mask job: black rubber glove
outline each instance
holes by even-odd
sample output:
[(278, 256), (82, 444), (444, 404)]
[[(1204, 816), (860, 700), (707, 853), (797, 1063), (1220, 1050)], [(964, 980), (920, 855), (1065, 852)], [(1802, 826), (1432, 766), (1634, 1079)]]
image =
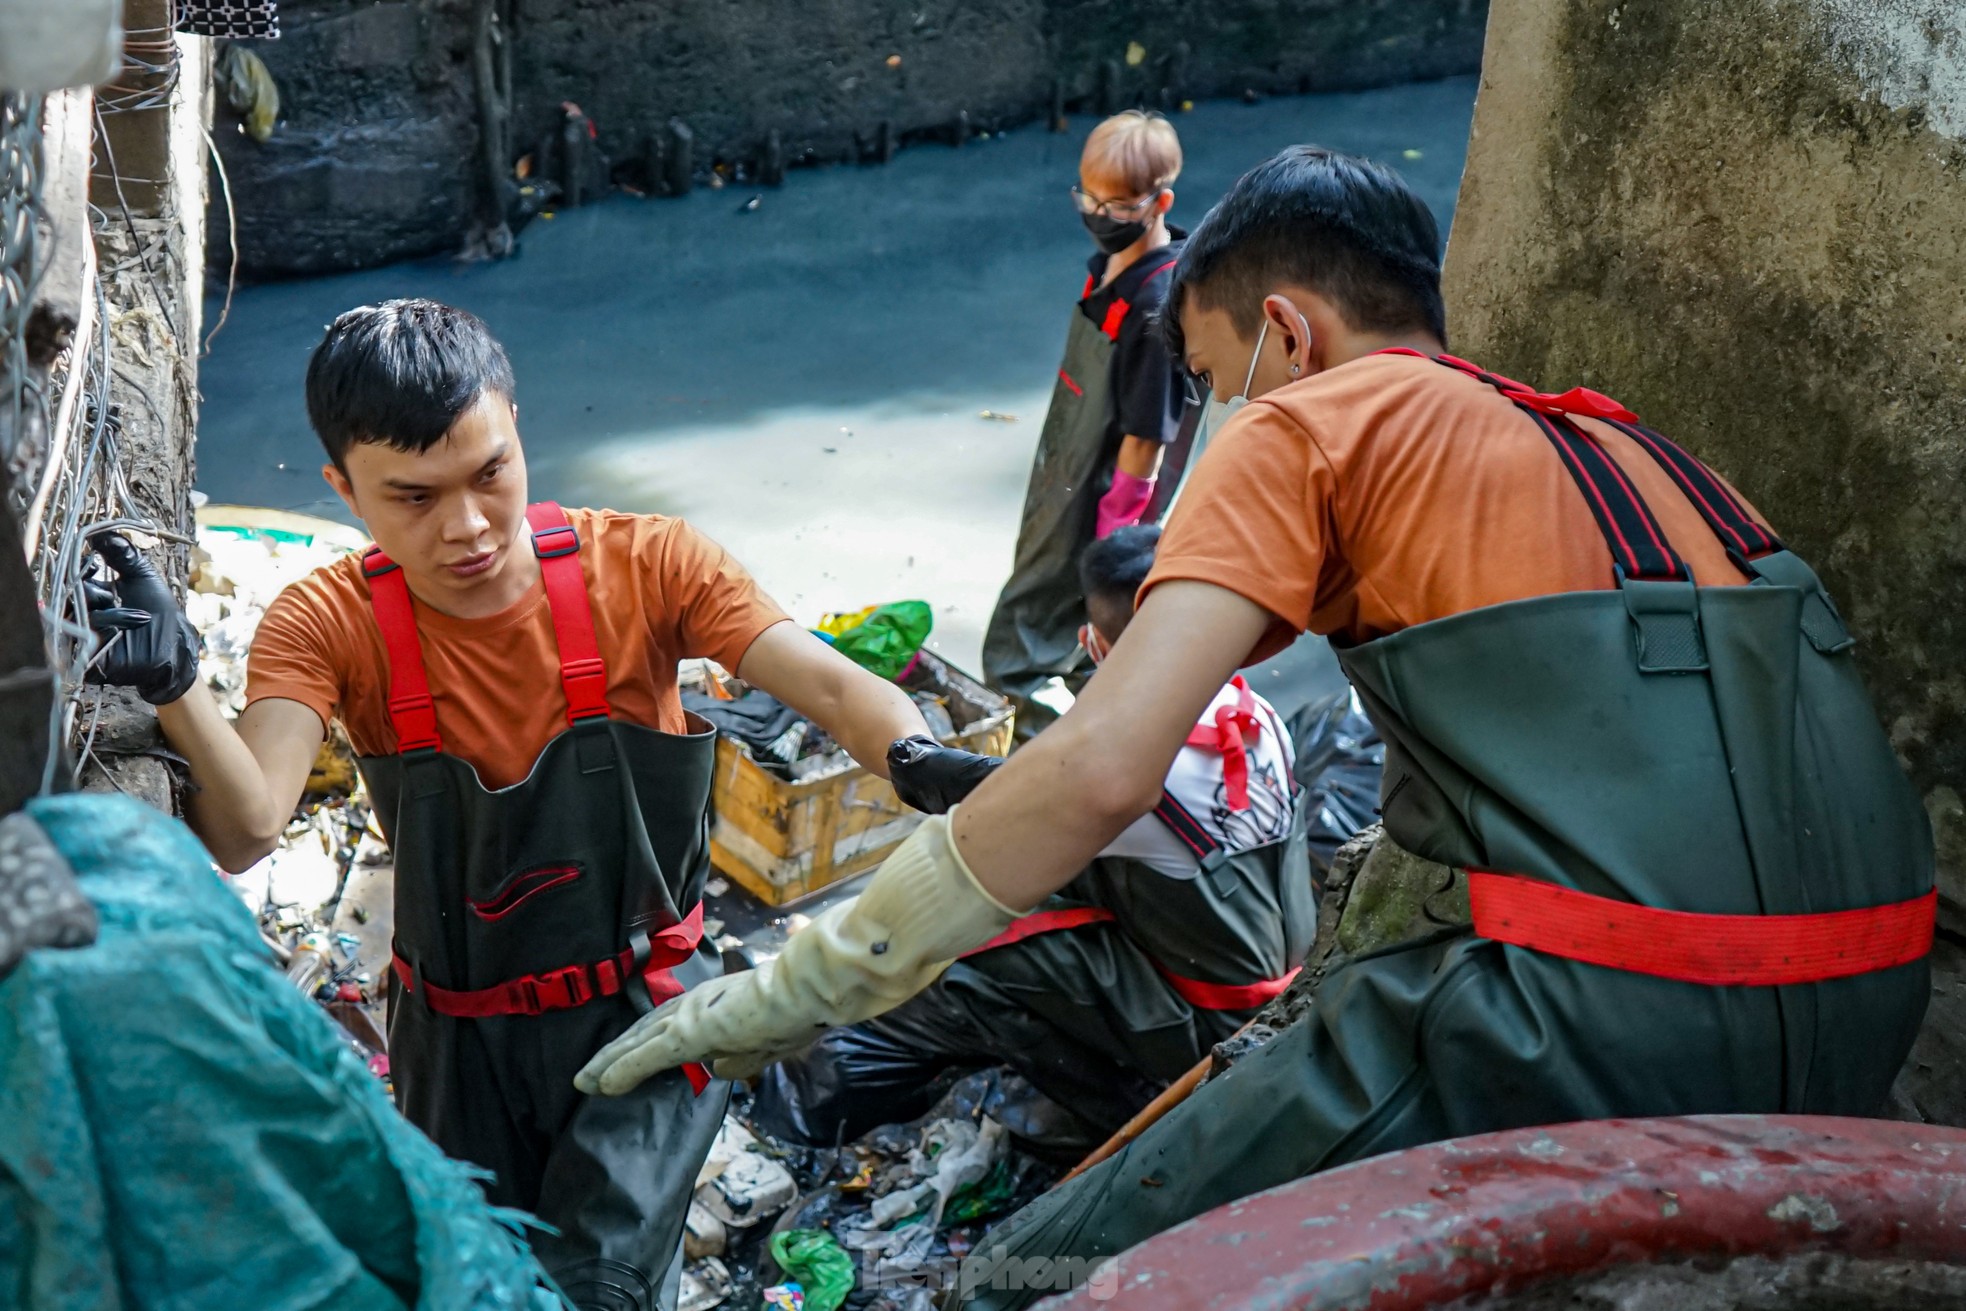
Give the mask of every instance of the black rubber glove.
[(891, 783), (897, 796), (906, 804), (924, 813), (943, 814), (965, 798), (1002, 763), (1002, 759), (944, 746), (921, 734), (892, 742), (887, 755)]
[(165, 705), (182, 697), (198, 680), (199, 637), (181, 611), (169, 585), (150, 562), (124, 538), (114, 533), (101, 533), (89, 543), (116, 576), (108, 582), (83, 580), (91, 627), (104, 643), (113, 643), (89, 674), (94, 681), (132, 688), (151, 704)]

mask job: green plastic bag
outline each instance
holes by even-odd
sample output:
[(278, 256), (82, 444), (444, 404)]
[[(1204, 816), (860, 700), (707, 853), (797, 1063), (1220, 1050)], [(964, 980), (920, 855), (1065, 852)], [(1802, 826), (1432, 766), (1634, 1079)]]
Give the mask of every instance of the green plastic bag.
[(833, 644), (835, 649), (882, 678), (893, 680), (901, 675), (919, 652), (932, 629), (933, 620), (931, 607), (925, 601), (910, 600), (890, 603), (876, 607), (865, 615), (858, 624), (836, 634)]
[(855, 1271), (853, 1259), (830, 1234), (818, 1229), (793, 1229), (772, 1235), (769, 1244), (771, 1255), (787, 1276), (802, 1285), (804, 1293), (804, 1311), (838, 1311), (855, 1285)]
[(999, 1159), (992, 1167), (990, 1172), (983, 1180), (958, 1189), (944, 1210), (944, 1226), (962, 1224), (996, 1215), (1008, 1209), (1014, 1195), (1016, 1182), (1008, 1161)]

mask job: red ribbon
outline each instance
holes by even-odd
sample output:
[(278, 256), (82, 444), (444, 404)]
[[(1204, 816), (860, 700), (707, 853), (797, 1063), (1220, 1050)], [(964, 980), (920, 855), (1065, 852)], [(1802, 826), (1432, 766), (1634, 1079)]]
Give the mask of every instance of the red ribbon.
[[(643, 977), (652, 1002), (657, 1005), (682, 994), (686, 989), (673, 975), (673, 968), (690, 960), (703, 934), (703, 907), (700, 900), (681, 921), (649, 935), (650, 949), (643, 971)], [(632, 962), (632, 952), (624, 954)]]
[(1247, 744), (1260, 739), (1262, 723), (1255, 713), (1254, 699), (1241, 675), (1236, 675), (1231, 683), (1239, 694), (1236, 704), (1220, 706), (1215, 712), (1212, 722), (1205, 721), (1197, 726), (1186, 739), (1186, 745), (1214, 750), (1223, 757), (1224, 782), (1230, 810), (1238, 812), (1250, 809)]
[[(679, 923), (669, 926), (650, 935), (650, 953), (642, 975), (652, 1001), (658, 1005), (684, 993), (685, 987), (674, 977), (673, 968), (691, 959), (703, 934), (703, 905), (700, 900)], [(711, 1081), (711, 1073), (703, 1064), (691, 1063), (681, 1067), (695, 1094), (700, 1096)]]

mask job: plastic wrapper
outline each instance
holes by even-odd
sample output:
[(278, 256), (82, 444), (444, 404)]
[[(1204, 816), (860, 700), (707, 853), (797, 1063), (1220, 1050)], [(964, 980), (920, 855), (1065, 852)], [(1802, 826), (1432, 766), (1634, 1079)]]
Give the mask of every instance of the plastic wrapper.
[(926, 601), (910, 600), (880, 605), (856, 617), (857, 623), (832, 634), (834, 648), (878, 676), (891, 680), (901, 677), (922, 647), (933, 627), (932, 610)]
[(710, 1256), (693, 1262), (682, 1272), (678, 1294), (676, 1311), (708, 1311), (727, 1302), (734, 1290), (734, 1281), (730, 1271), (716, 1256)]
[(853, 1259), (830, 1234), (818, 1229), (792, 1229), (772, 1235), (769, 1244), (771, 1256), (785, 1273), (802, 1288), (804, 1311), (838, 1311), (854, 1288), (855, 1270)]
[(697, 1177), (696, 1200), (728, 1230), (748, 1228), (784, 1209), (797, 1197), (797, 1185), (785, 1167), (759, 1151), (756, 1138), (735, 1120), (725, 1120)]

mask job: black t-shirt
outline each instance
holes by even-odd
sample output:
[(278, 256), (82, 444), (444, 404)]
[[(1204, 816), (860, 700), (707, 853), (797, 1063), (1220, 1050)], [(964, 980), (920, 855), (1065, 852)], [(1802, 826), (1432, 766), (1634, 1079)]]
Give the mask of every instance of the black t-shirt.
[(1171, 226), (1172, 243), (1151, 252), (1120, 273), (1108, 287), (1097, 287), (1109, 257), (1099, 252), (1090, 259), (1087, 292), (1080, 304), (1081, 312), (1104, 331), (1118, 301), (1127, 305), (1119, 324), (1109, 372), (1116, 436), (1131, 435), (1167, 445), (1177, 437), (1191, 393), (1186, 373), (1169, 355), (1154, 323), (1165, 300), (1167, 286), (1187, 233)]

